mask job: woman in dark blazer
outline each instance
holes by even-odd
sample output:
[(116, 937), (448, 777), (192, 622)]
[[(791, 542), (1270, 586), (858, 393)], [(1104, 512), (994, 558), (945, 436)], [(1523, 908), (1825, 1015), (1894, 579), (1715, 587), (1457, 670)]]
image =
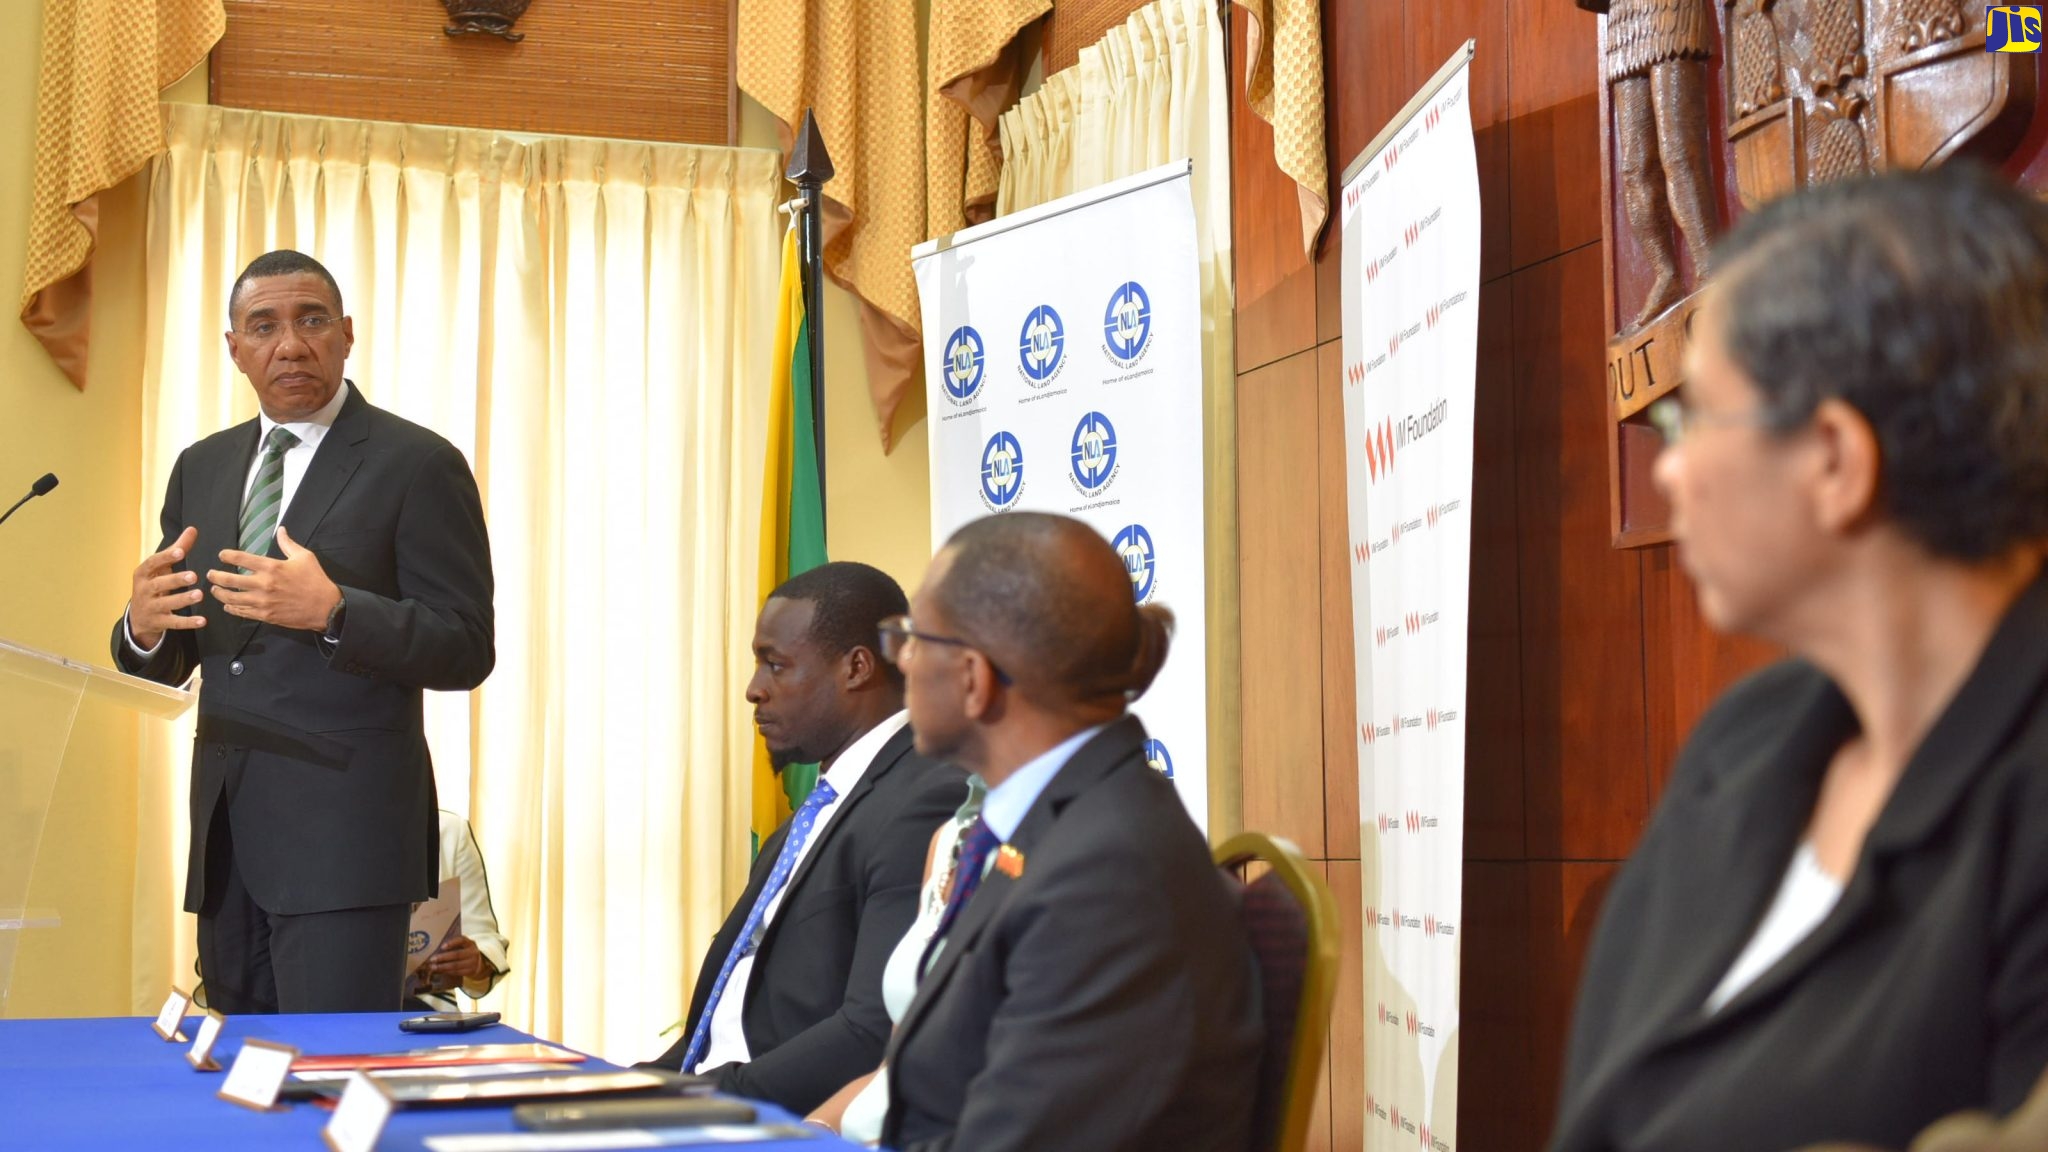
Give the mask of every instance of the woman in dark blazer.
[(1837, 1139), (1901, 1148), (1928, 1123), (1961, 1108), (2011, 1112), (2048, 1066), (2048, 579), (2048, 208), (1981, 171), (1951, 169), (1833, 184), (1765, 207), (1726, 240), (1688, 348), (1684, 408), (1661, 413), (1671, 443), (1655, 467), (1703, 613), (1717, 629), (1767, 638), (1795, 656), (1732, 688), (1696, 727), (1645, 837), (1607, 897), (1577, 1003), (1553, 1152), (1769, 1152)]

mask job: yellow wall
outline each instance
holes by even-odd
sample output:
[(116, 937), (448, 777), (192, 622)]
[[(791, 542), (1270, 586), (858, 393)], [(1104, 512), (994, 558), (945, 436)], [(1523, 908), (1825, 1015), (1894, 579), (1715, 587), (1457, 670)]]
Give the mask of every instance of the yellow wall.
[[(19, 511), (0, 531), (0, 636), (67, 657), (105, 665), (107, 632), (126, 599), (129, 575), (139, 556), (135, 537), (142, 479), (137, 469), (143, 324), (144, 182), (133, 179), (102, 200), (91, 366), (86, 391), (74, 389), (12, 314), (19, 298), (34, 162), (35, 104), (42, 16), (41, 0), (0, 4), (0, 296), (8, 310), (0, 325), (0, 492), (9, 504), (46, 470), (58, 473), (60, 488)], [(135, 843), (138, 721), (90, 703), (80, 710), (54, 795), (29, 896), (30, 906), (55, 910), (60, 928), (32, 930), (21, 939), (7, 1016), (127, 1014), (129, 1010)], [(181, 83), (179, 96), (204, 100), (204, 75)]]
[[(929, 459), (922, 387), (900, 407), (896, 422), (898, 447), (884, 457), (869, 395), (857, 302), (851, 294), (828, 281), (824, 307), (828, 551), (832, 559), (863, 561), (888, 572), (913, 594), (931, 555)], [(758, 102), (742, 95), (740, 145), (772, 148), (780, 146), (774, 120)]]

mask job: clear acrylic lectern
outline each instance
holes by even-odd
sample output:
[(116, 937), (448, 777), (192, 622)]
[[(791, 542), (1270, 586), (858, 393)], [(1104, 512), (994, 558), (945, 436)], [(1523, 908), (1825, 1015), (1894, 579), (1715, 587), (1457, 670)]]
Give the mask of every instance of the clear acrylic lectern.
[(88, 697), (140, 715), (168, 719), (185, 712), (197, 694), (41, 652), (0, 639), (0, 1017), (5, 1015), (17, 949), (23, 931), (59, 926), (60, 911), (29, 907), (30, 884), (47, 813), (80, 703)]

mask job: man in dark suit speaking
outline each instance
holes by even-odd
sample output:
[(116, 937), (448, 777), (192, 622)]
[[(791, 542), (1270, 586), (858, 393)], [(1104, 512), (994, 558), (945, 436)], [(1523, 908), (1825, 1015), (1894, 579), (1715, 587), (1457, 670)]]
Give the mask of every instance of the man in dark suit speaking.
[(817, 788), (784, 826), (762, 843), (745, 891), (730, 911), (703, 962), (681, 1038), (655, 1065), (715, 1077), (721, 1091), (771, 1101), (802, 1115), (878, 1065), (891, 1027), (882, 991), (883, 968), (914, 919), (925, 855), (934, 830), (952, 815), (967, 790), (959, 772), (914, 753), (899, 672), (878, 657), (877, 622), (907, 608), (901, 587), (870, 566), (835, 561), (793, 577), (771, 593), (759, 616), (753, 642), (757, 668), (745, 692), (777, 770), (791, 763), (820, 763)]
[(908, 617), (885, 625), (884, 646), (903, 668), (919, 751), (958, 762), (988, 785), (980, 819), (963, 835), (953, 890), (923, 959), (923, 979), (887, 1051), (890, 1103), (881, 1143), (908, 1152), (1153, 1152), (1240, 1152), (1250, 1145), (1251, 1109), (1262, 1034), (1253, 960), (1232, 893), (1172, 787), (1144, 758), (1145, 729), (1125, 706), (1151, 684), (1167, 654), (1171, 616), (1157, 606), (1136, 607), (1123, 564), (1104, 539), (1078, 520), (1018, 511), (976, 521), (958, 531), (936, 557)]
[(435, 792), (422, 718), (422, 690), (474, 689), (494, 667), (491, 561), (478, 490), (464, 456), (440, 436), (373, 406), (342, 375), (354, 335), (335, 280), (320, 263), (298, 252), (277, 250), (253, 260), (230, 292), (228, 350), (257, 393), (261, 416), (190, 445), (173, 466), (161, 515), (163, 542), (135, 571), (128, 610), (113, 629), (112, 656), (127, 671), (172, 685), (204, 672), (191, 774), (191, 835), (185, 909), (199, 914), (199, 957), (209, 1005), (227, 1014), (398, 1010), (411, 903), (434, 895), (438, 877)]

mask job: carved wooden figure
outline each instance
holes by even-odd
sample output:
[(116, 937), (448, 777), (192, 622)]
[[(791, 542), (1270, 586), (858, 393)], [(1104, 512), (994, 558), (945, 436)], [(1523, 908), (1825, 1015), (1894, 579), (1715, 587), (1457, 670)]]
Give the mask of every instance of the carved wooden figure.
[[(2036, 124), (2037, 91), (2048, 76), (2048, 55), (1988, 52), (1984, 8), (1973, 0), (1577, 0), (1579, 7), (1605, 14), (1603, 176), (1608, 354), (1610, 490), (1614, 542), (1626, 548), (1668, 540), (1667, 512), (1650, 481), (1650, 463), (1664, 443), (1648, 408), (1682, 389), (1679, 368), (1697, 298), (1718, 223), (1803, 186), (1889, 168), (1927, 166), (1965, 155), (2001, 166), (2038, 191), (2048, 182), (2048, 109)], [(1674, 237), (1683, 236), (1696, 270), (1695, 284), (1680, 285)], [(1624, 226), (1636, 243), (1616, 246), (1613, 231)], [(1726, 194), (1716, 180), (1733, 177)]]
[(1697, 272), (1703, 275), (1716, 231), (1716, 216), (1708, 157), (1707, 63), (1712, 53), (1711, 14), (1706, 0), (1582, 0), (1582, 6), (1608, 13), (1605, 76), (1611, 87), (1623, 193), (1631, 232), (1654, 277), (1630, 327), (1638, 329), (1684, 296), (1674, 244), (1673, 228), (1682, 235)]

